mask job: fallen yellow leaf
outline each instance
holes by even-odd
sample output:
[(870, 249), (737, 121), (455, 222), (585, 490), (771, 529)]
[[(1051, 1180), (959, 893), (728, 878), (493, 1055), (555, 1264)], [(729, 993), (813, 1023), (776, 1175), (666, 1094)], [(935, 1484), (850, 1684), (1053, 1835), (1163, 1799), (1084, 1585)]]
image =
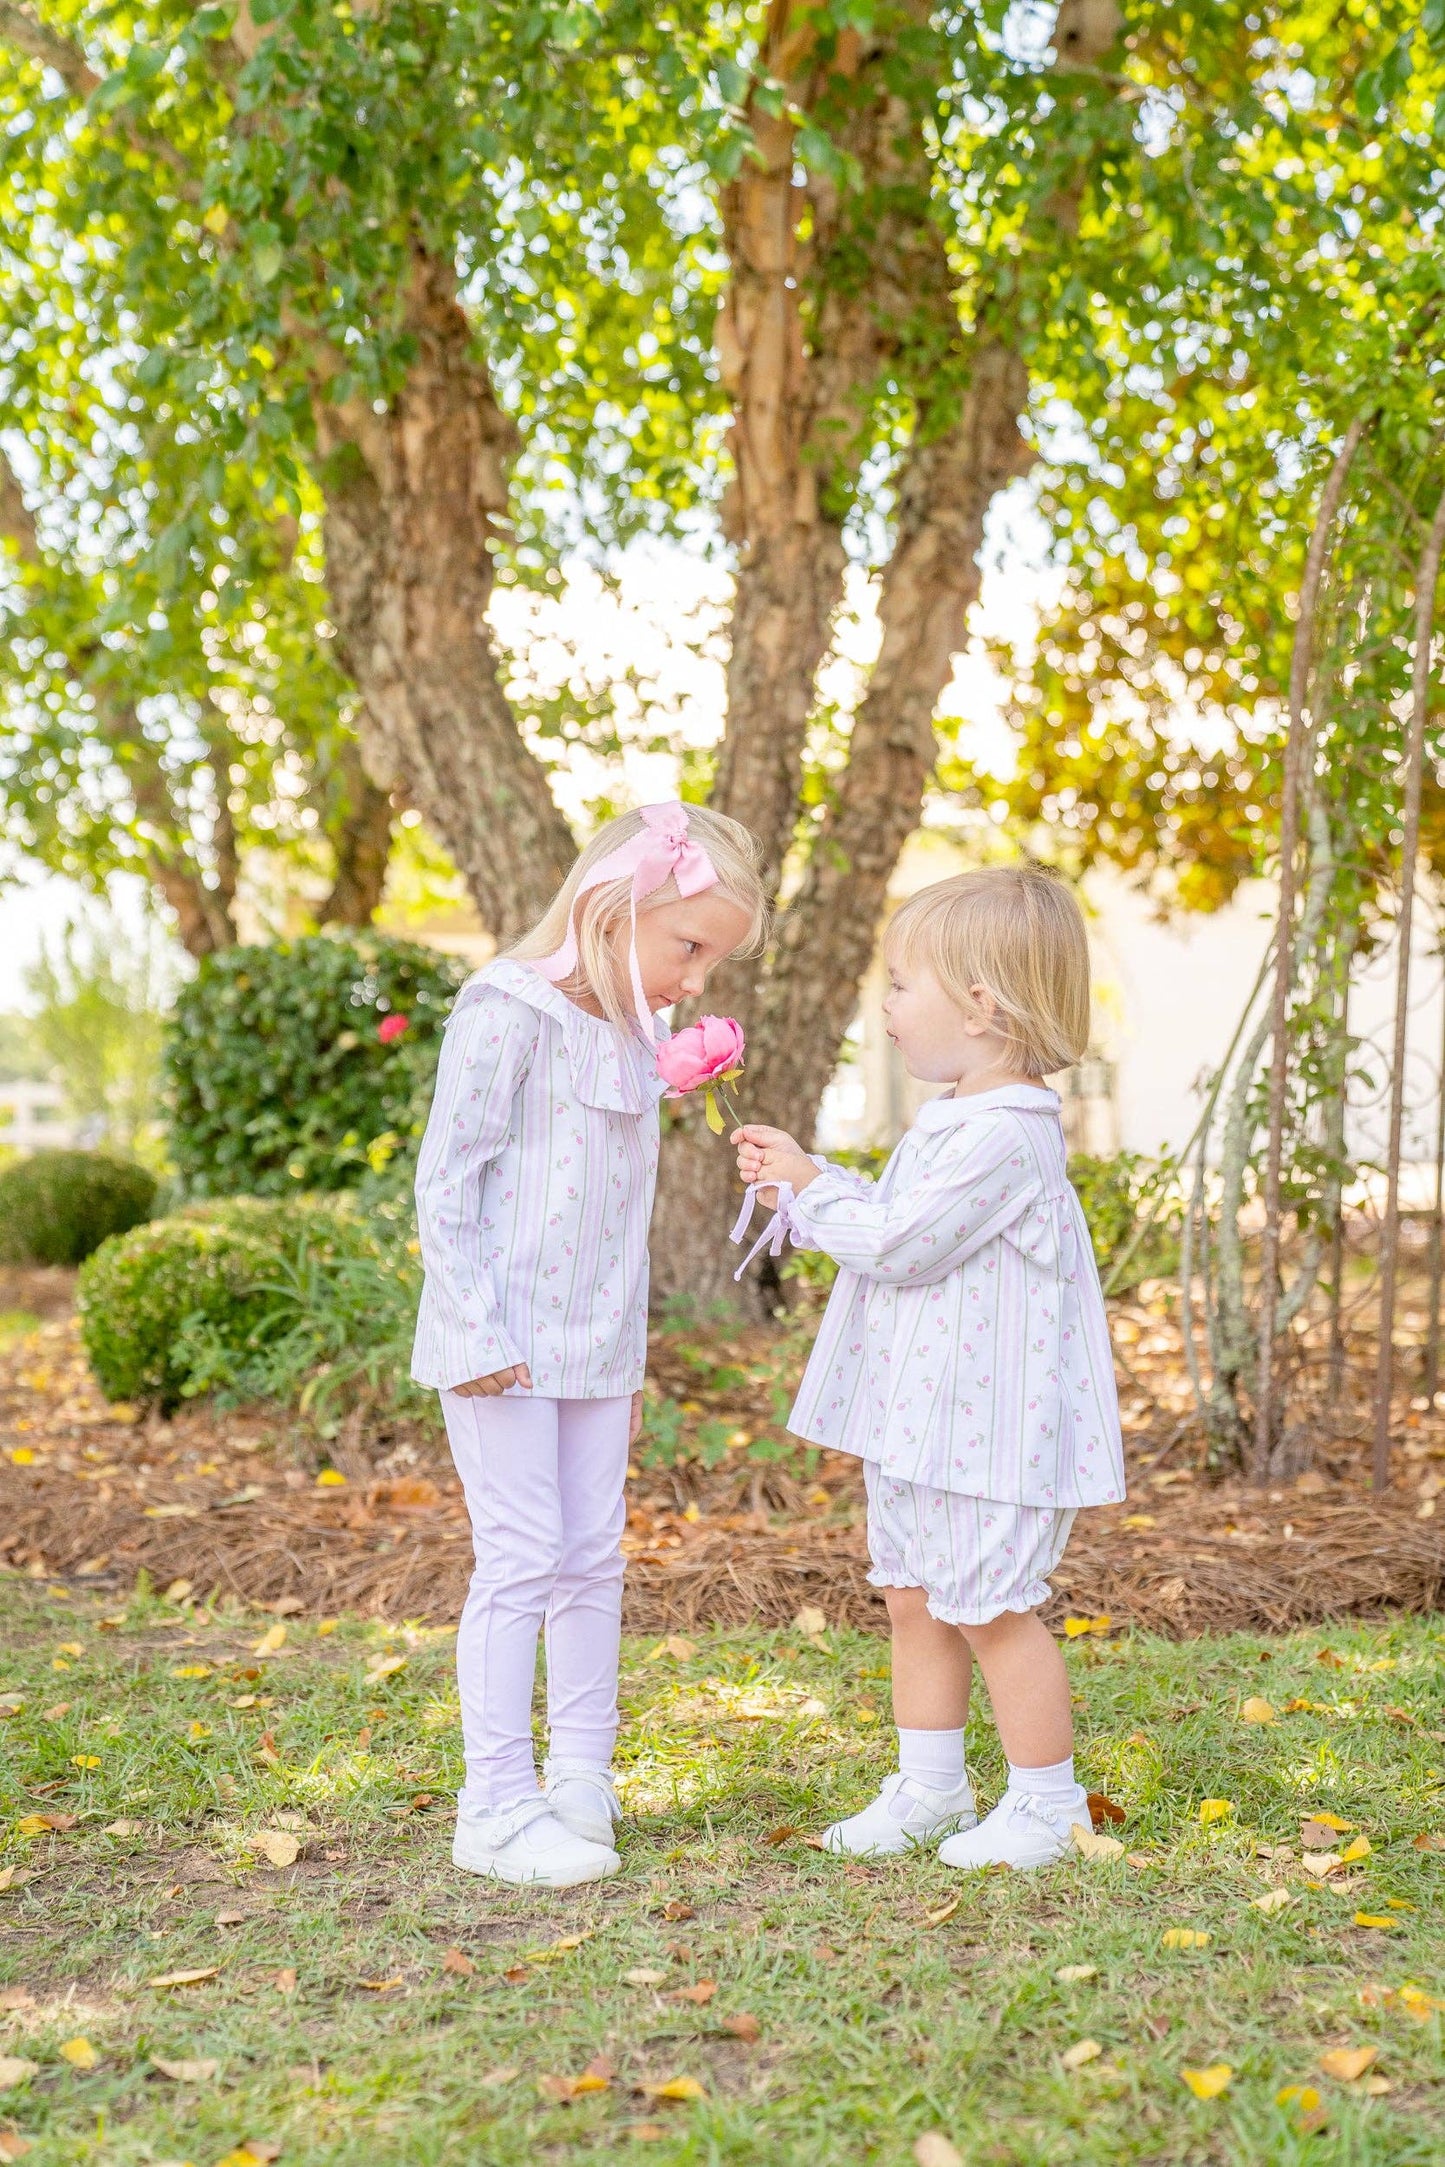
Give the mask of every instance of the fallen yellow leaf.
[(316, 1486), (321, 1487), (335, 1487), (346, 1486), (347, 1478), (337, 1469), (329, 1467), (319, 1471), (316, 1477)]
[(171, 1677), (179, 1679), (202, 1679), (212, 1674), (212, 1667), (204, 1663), (198, 1663), (174, 1667), (171, 1672)]
[(334, 1633), (337, 1629), (340, 1621), (335, 1618), (324, 1618), (317, 1623), (316, 1630), (318, 1637), (324, 1637)]
[(1257, 1696), (1251, 1696), (1242, 1703), (1239, 1713), (1241, 1721), (1250, 1724), (1272, 1724), (1278, 1720), (1275, 1708), (1267, 1699)]
[(1266, 1915), (1272, 1915), (1289, 1907), (1295, 1900), (1291, 1891), (1282, 1887), (1276, 1887), (1251, 1900), (1252, 1907)]
[(1366, 2045), (1354, 2048), (1338, 2048), (1326, 2051), (1319, 2058), (1319, 2066), (1324, 2074), (1344, 2083), (1354, 2082), (1367, 2071), (1378, 2058), (1379, 2048), (1373, 2045)]
[(180, 2060), (167, 2060), (157, 2056), (152, 2056), (152, 2066), (165, 2076), (177, 2082), (203, 2083), (212, 2080), (220, 2067), (217, 2059)]
[(1302, 2113), (1311, 2113), (1321, 2105), (1321, 2096), (1314, 2087), (1306, 2084), (1296, 2084), (1282, 2087), (1275, 2096), (1275, 2104), (1282, 2107), (1293, 2105)]
[(67, 2062), (78, 2069), (85, 2071), (95, 2068), (100, 2056), (86, 2037), (78, 2035), (61, 2044), (58, 2051)]
[(1134, 1529), (1145, 1529), (1154, 1527), (1157, 1523), (1156, 1516), (1145, 1513), (1133, 1513), (1125, 1516), (1122, 1523), (1124, 1527)]
[(1398, 1988), (1398, 2005), (1417, 2023), (1428, 2023), (1433, 2014), (1445, 2007), (1445, 2001), (1430, 1995), (1416, 1985), (1408, 1983)]
[(193, 1584), (190, 1579), (182, 1577), (172, 1581), (164, 1591), (164, 1599), (178, 1604), (193, 1593)]
[(637, 1967), (625, 1971), (622, 1975), (624, 1982), (636, 1986), (651, 1986), (664, 1983), (668, 1975), (665, 1971), (648, 1967)]
[(1206, 1798), (1201, 1802), (1198, 1817), (1202, 1825), (1208, 1826), (1224, 1819), (1234, 1811), (1234, 1801), (1217, 1798)]
[(208, 1982), (219, 1975), (219, 1966), (210, 1966), (169, 1972), (151, 1977), (147, 1982), (150, 1987), (159, 1989), (180, 1987)]
[(1108, 1632), (1112, 1624), (1111, 1614), (1103, 1614), (1095, 1617), (1066, 1617), (1064, 1623), (1065, 1637), (1072, 1638), (1092, 1634), (1104, 1634)]
[(678, 1661), (691, 1660), (697, 1653), (696, 1644), (682, 1635), (672, 1634), (658, 1642), (646, 1657), (649, 1662), (655, 1662), (666, 1656)]
[(252, 1648), (253, 1655), (264, 1657), (274, 1654), (285, 1645), (287, 1638), (287, 1626), (283, 1623), (277, 1623), (270, 1628)]
[(1092, 1828), (1082, 1823), (1073, 1823), (1070, 1832), (1072, 1843), (1085, 1859), (1098, 1862), (1123, 1856), (1124, 1846), (1119, 1840), (1098, 1834)]
[(1053, 1975), (1056, 1982), (1062, 1984), (1078, 1983), (1097, 1976), (1097, 1966), (1088, 1963), (1066, 1965), (1057, 1969)]
[(380, 1655), (369, 1660), (366, 1667), (366, 1675), (369, 1682), (375, 1682), (397, 1673), (407, 1667), (407, 1657), (398, 1653), (390, 1655)]
[(0, 2090), (9, 2089), (23, 2082), (37, 2071), (38, 2066), (35, 2062), (19, 2057), (0, 2055)]
[(1372, 1847), (1367, 1837), (1362, 1834), (1357, 1836), (1339, 1854), (1341, 1864), (1348, 1864), (1370, 1855)]
[(803, 1605), (792, 1620), (792, 1628), (806, 1637), (815, 1637), (825, 1632), (827, 1628), (827, 1619), (823, 1609), (813, 1605)]
[(1398, 1917), (1390, 1914), (1372, 1914), (1358, 1910), (1354, 1915), (1354, 1925), (1379, 1930), (1390, 1930), (1396, 1928), (1401, 1922)]
[(1228, 2088), (1232, 2080), (1233, 2072), (1231, 2065), (1220, 2063), (1200, 2068), (1186, 2066), (1181, 2069), (1181, 2078), (1196, 2097), (1202, 2100), (1209, 2100), (1219, 2096)]
[(1355, 1824), (1332, 1813), (1324, 1811), (1315, 1811), (1302, 1818), (1326, 1828), (1335, 1833), (1349, 1833), (1355, 1828)]
[(695, 2077), (683, 2075), (659, 2084), (643, 2084), (636, 2087), (640, 2092), (655, 2099), (677, 2101), (692, 2101), (704, 2099), (707, 2095), (704, 2087)]
[(947, 1900), (943, 1905), (925, 1914), (925, 1923), (930, 1926), (936, 1926), (944, 1923), (956, 1913), (963, 1901), (963, 1892), (960, 1891)]
[(403, 1975), (394, 1975), (384, 1979), (363, 1979), (358, 1983), (365, 1991), (381, 1994), (401, 1988), (404, 1984)]
[(77, 1754), (71, 1757), (72, 1765), (83, 1770), (99, 1768), (101, 1764), (100, 1756), (92, 1754)]
[(253, 1837), (252, 1845), (274, 1868), (283, 1869), (294, 1864), (299, 1855), (301, 1846), (296, 1836), (284, 1831), (274, 1830), (262, 1830)]
[(1186, 1949), (1203, 1948), (1209, 1944), (1212, 1937), (1209, 1931), (1184, 1928), (1172, 1928), (1165, 1931), (1162, 1937), (1162, 1946), (1169, 1949)]
[(912, 2155), (917, 2167), (964, 2167), (963, 2155), (942, 2132), (931, 2131), (921, 2135), (913, 2144)]
[(1103, 2051), (1100, 2043), (1095, 2040), (1086, 2038), (1075, 2043), (1063, 2052), (1060, 2058), (1062, 2065), (1066, 2070), (1073, 2071), (1100, 2057)]
[(77, 1641), (71, 1641), (58, 1644), (57, 1653), (63, 1656), (74, 1657), (78, 1658), (84, 1654), (83, 1644)]

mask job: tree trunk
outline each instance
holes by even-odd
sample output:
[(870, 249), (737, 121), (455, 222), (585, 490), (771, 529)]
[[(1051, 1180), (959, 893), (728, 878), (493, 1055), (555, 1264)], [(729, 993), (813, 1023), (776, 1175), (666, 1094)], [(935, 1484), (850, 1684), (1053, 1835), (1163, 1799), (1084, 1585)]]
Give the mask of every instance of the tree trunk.
[[(507, 474), (515, 446), (514, 426), (497, 405), (447, 264), (418, 249), (405, 307), (417, 354), (404, 388), (382, 416), (360, 398), (333, 405), (320, 382), (315, 403), (324, 494), (328, 584), (344, 659), (363, 699), (362, 742), (372, 780), (381, 789), (398, 787), (425, 817), (468, 882), (488, 929), (504, 941), (530, 926), (554, 893), (575, 854), (569, 829), (553, 801), (545, 771), (522, 741), (503, 685), (486, 615), (495, 579), (490, 548), (507, 505)], [(334, 357), (317, 362), (318, 377), (336, 373)]]
[(339, 763), (344, 796), (338, 819), (333, 823), (334, 875), (331, 891), (316, 913), (320, 925), (369, 926), (382, 898), (392, 840), (393, 806), (391, 792), (379, 789), (366, 774), (358, 746), (344, 745)]
[[(1017, 426), (1028, 395), (1024, 363), (1008, 346), (995, 339), (980, 348), (957, 422), (913, 449), (901, 487), (897, 538), (880, 593), (881, 648), (856, 722), (836, 804), (823, 823), (798, 894), (781, 917), (774, 957), (751, 1028), (746, 1113), (791, 1130), (806, 1146), (873, 952), (889, 879), (919, 815), (935, 755), (933, 718), (981, 582), (977, 557), (989, 503), (1032, 459)], [(666, 1138), (654, 1251), (654, 1287), (659, 1296), (686, 1290), (704, 1301), (735, 1298), (725, 1223), (739, 1196), (730, 1150), (690, 1120)]]

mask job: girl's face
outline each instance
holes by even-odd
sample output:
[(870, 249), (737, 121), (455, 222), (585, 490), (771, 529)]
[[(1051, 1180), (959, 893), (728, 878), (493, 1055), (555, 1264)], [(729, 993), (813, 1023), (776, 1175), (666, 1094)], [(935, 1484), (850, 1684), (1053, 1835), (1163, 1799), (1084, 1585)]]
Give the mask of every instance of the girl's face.
[[(645, 910), (637, 920), (636, 945), (639, 967), (649, 1008), (656, 1011), (701, 994), (711, 970), (747, 939), (751, 921), (748, 912), (716, 886), (695, 897), (662, 903)], [(625, 954), (626, 921), (621, 932)]]
[(981, 1088), (1010, 1070), (1008, 1041), (995, 1025), (996, 1007), (992, 996), (981, 985), (970, 989), (975, 1004), (970, 1012), (962, 1009), (927, 966), (888, 958), (889, 990), (882, 1004), (889, 1038), (898, 1046), (908, 1073), (920, 1082), (953, 1083), (966, 1090)]

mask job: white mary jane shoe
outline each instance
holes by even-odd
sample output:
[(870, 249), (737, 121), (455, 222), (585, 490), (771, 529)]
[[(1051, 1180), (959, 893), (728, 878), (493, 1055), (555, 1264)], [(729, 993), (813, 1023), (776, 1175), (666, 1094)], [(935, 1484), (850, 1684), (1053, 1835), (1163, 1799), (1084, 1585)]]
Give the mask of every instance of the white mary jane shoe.
[(886, 1780), (877, 1797), (858, 1813), (827, 1828), (821, 1840), (826, 1851), (862, 1858), (897, 1855), (926, 1843), (948, 1830), (973, 1827), (976, 1820), (973, 1795), (967, 1779), (948, 1793), (937, 1791), (897, 1772)]
[(1086, 1792), (1080, 1787), (1073, 1802), (1044, 1801), (1029, 1793), (1006, 1791), (999, 1803), (977, 1826), (950, 1837), (938, 1850), (941, 1864), (963, 1869), (1002, 1864), (1018, 1870), (1031, 1870), (1056, 1862), (1070, 1852), (1072, 1823), (1090, 1824)]
[(620, 1859), (611, 1846), (592, 1842), (572, 1832), (551, 1809), (541, 1794), (502, 1811), (474, 1816), (459, 1813), (453, 1847), (453, 1864), (463, 1870), (513, 1884), (566, 1888), (607, 1878), (619, 1871)]
[(614, 1827), (622, 1815), (611, 1772), (591, 1762), (560, 1756), (547, 1758), (544, 1768), (544, 1796), (551, 1813), (575, 1836), (611, 1849)]

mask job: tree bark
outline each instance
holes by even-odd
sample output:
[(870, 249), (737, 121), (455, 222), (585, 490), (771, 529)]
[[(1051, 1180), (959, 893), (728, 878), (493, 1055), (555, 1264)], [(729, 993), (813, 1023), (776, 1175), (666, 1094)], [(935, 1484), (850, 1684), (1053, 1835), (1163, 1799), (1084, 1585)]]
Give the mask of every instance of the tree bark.
[[(981, 345), (957, 420), (930, 441), (923, 427), (901, 484), (897, 539), (880, 592), (881, 648), (852, 732), (849, 761), (812, 851), (799, 893), (781, 917), (773, 960), (750, 1036), (748, 1112), (794, 1132), (806, 1146), (873, 952), (889, 879), (919, 815), (935, 756), (933, 715), (965, 637), (967, 613), (978, 593), (984, 516), (995, 494), (1032, 461), (1017, 422), (1027, 400), (1027, 372), (1018, 354), (997, 337)], [(738, 1195), (731, 1154), (697, 1124), (686, 1122), (668, 1137), (654, 1277), (659, 1295), (687, 1290), (703, 1301), (734, 1297), (723, 1224)]]
[(335, 858), (333, 886), (316, 914), (320, 925), (368, 926), (382, 899), (390, 853), (394, 812), (391, 792), (378, 788), (366, 773), (358, 745), (344, 745), (339, 763), (344, 802), (331, 828)]
[(325, 394), (335, 359), (317, 361), (316, 423), (320, 445), (328, 583), (344, 661), (363, 698), (362, 743), (372, 781), (380, 789), (398, 788), (421, 811), (466, 879), (488, 929), (504, 941), (530, 926), (554, 893), (575, 854), (568, 826), (552, 800), (546, 773), (519, 735), (485, 616), (495, 582), (491, 546), (507, 505), (507, 475), (516, 444), (514, 427), (496, 403), (448, 264), (418, 248), (404, 305), (417, 356), (402, 392), (381, 416), (360, 398), (333, 405)]

